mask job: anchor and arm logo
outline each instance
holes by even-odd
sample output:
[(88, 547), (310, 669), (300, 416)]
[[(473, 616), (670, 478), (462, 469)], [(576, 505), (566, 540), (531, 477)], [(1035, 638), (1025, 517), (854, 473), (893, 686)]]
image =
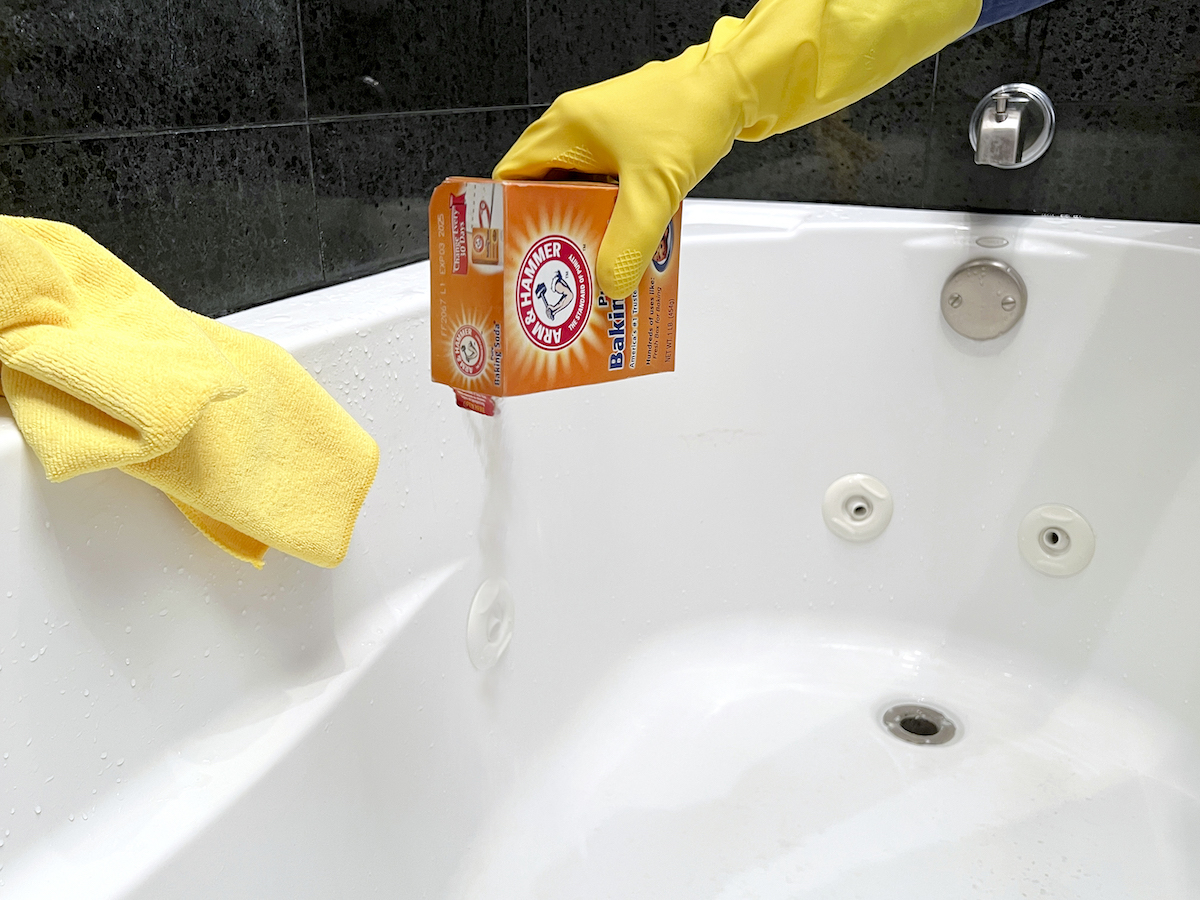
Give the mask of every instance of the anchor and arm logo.
[(574, 241), (564, 235), (550, 234), (535, 241), (526, 253), (517, 274), (516, 293), (516, 312), (524, 334), (536, 346), (544, 350), (557, 351), (570, 346), (585, 329), (590, 315), (594, 290), (592, 273), (582, 250)]

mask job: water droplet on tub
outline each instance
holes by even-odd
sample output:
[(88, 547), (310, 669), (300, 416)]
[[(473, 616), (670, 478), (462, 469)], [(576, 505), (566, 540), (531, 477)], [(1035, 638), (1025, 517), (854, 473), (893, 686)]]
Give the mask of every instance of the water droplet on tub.
[(35, 806), (35, 814), (40, 815), (42, 811), (40, 805), (39, 806)]
[(131, 633), (132, 629), (133, 628), (129, 625), (128, 624), (125, 628), (125, 633), (127, 634)]

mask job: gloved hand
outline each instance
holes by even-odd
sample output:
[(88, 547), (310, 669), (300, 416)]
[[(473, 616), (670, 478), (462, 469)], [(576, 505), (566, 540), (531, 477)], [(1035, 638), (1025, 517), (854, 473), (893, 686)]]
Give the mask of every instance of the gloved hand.
[(730, 149), (734, 140), (756, 141), (816, 120), (861, 99), (969, 30), (980, 16), (981, 0), (761, 0), (744, 20), (728, 17), (718, 20), (709, 41), (664, 62), (651, 62), (636, 71), (561, 95), (538, 121), (531, 125), (495, 168), (493, 176), (500, 179), (539, 179), (559, 169), (617, 176), (620, 184), (617, 203), (598, 254), (597, 281), (607, 295), (625, 298), (635, 289), (669, 221), (682, 199)]

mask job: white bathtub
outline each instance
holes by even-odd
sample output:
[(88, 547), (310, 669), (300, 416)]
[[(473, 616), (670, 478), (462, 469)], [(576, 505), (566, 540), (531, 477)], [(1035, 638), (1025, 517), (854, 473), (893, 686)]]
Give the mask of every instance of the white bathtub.
[[(258, 308), (226, 320), (286, 345), (381, 443), (382, 464), (344, 565), (327, 572), (271, 552), (263, 572), (222, 556), (155, 490), (116, 472), (50, 485), (0, 409), (0, 703), (0, 898), (571, 898), (1198, 898), (1200, 886), (1200, 227), (771, 204), (692, 202), (686, 211), (676, 373), (509, 400), (493, 421), (456, 409), (449, 389), (429, 383), (427, 267), (422, 264)], [(975, 256), (1010, 262), (1029, 285), (1028, 312), (1014, 331), (987, 344), (960, 338), (942, 321), (938, 293), (950, 272)], [(1058, 579), (1036, 572), (1018, 553), (1017, 528), (1028, 511), (1047, 502), (1073, 506), (1095, 529), (1096, 556), (1079, 575)], [(848, 543), (825, 528), (821, 498), (835, 478), (860, 471), (882, 480), (896, 500), (891, 524), (875, 541)], [(515, 602), (515, 636), (495, 669), (475, 671), (465, 649), (466, 614), (478, 584), (492, 574), (508, 579)], [(909, 745), (881, 727), (881, 711), (907, 699), (949, 712), (960, 733), (943, 746)], [(978, 237), (1004, 237), (1002, 249), (982, 249)]]

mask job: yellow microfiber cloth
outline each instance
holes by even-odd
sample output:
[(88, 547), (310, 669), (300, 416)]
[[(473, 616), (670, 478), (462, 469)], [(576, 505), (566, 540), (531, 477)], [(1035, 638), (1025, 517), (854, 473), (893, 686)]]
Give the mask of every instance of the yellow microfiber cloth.
[(0, 216), (0, 384), (18, 427), (53, 482), (114, 466), (164, 491), (201, 532), (229, 553), (260, 568), (268, 546), (321, 566), (336, 566), (344, 558), (358, 513), (374, 478), (379, 458), (378, 445), (286, 351), (270, 342), (182, 309), (102, 246), (71, 225), (44, 220)]

